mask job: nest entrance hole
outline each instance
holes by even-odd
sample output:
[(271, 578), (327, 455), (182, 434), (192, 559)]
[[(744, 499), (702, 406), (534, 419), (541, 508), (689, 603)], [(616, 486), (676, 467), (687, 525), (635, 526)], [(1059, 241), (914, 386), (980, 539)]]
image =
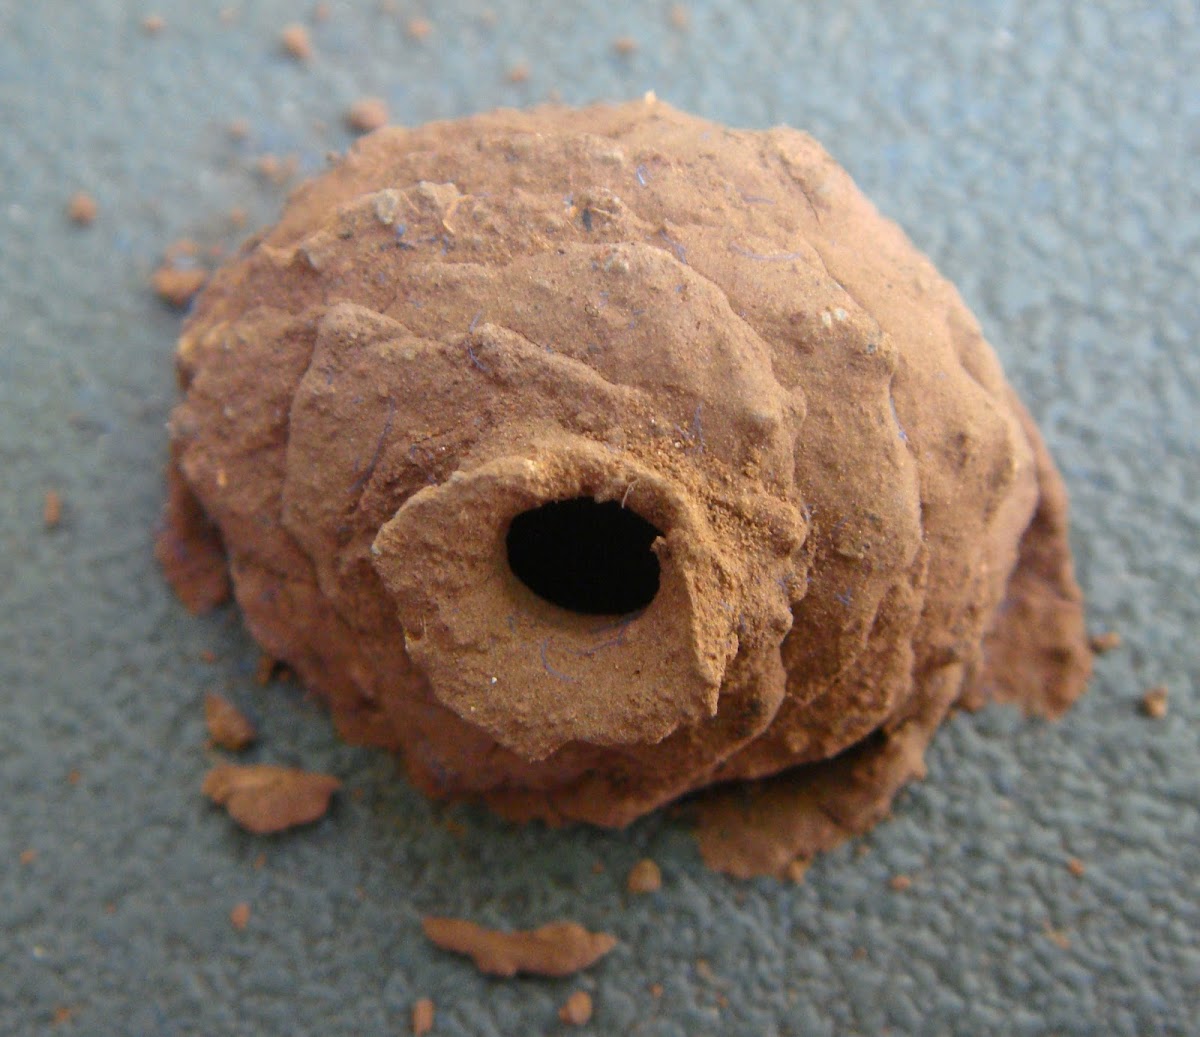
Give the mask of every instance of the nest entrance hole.
[(585, 496), (566, 500), (553, 501), (521, 513), (513, 519), (506, 537), (507, 559), (512, 573), (536, 595), (562, 608), (581, 614), (622, 615), (647, 607), (659, 589), (660, 564), (650, 545), (663, 533), (651, 523), (615, 500), (600, 502)]

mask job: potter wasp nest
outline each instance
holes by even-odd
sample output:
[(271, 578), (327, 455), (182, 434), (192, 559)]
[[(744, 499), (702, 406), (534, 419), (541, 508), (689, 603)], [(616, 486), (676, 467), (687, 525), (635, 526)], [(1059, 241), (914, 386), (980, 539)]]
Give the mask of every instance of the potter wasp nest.
[(931, 734), (952, 707), (1003, 699), (1055, 716), (1081, 692), (1089, 664), (1067, 540), (1064, 487), (1033, 424), (955, 290), (812, 139), (796, 131), (735, 132), (650, 101), (625, 106), (498, 113), (366, 136), (339, 165), (298, 190), (278, 223), (217, 274), (188, 321), (177, 352), (183, 399), (171, 416), (172, 490), (158, 552), (183, 599), (196, 609), (219, 600), (229, 581), (253, 636), (325, 700), (344, 738), (403, 751), (410, 778), (430, 795), (481, 798), (508, 815), (620, 825), (699, 786), (790, 770), (821, 785), (828, 804), (882, 804), (914, 773)]

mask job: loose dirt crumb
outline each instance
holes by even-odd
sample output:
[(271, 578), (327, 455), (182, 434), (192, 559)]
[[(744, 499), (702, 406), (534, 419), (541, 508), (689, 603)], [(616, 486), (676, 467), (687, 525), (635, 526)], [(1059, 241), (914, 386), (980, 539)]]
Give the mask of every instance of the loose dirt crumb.
[(147, 35), (154, 36), (160, 35), (165, 29), (167, 24), (165, 18), (157, 14), (151, 14), (142, 19), (141, 28)]
[(435, 1003), (429, 998), (420, 998), (414, 1004), (412, 1010), (412, 1031), (415, 1037), (422, 1037), (431, 1032), (435, 1019)]
[(618, 941), (608, 933), (592, 933), (576, 923), (563, 921), (551, 923), (530, 931), (501, 931), (487, 928), (464, 919), (426, 916), (421, 923), (427, 938), (441, 949), (471, 956), (477, 969), (486, 974), (507, 977), (522, 973), (550, 976), (566, 976), (586, 968), (611, 951)]
[(794, 884), (798, 884), (803, 881), (811, 863), (811, 859), (798, 857), (791, 861), (785, 868), (784, 877)]
[(289, 56), (299, 61), (307, 61), (311, 59), (313, 54), (313, 49), (310, 36), (307, 29), (302, 25), (294, 23), (285, 27), (280, 34), (280, 42), (283, 49)]
[(359, 133), (366, 133), (377, 129), (387, 124), (389, 117), (387, 103), (380, 97), (363, 97), (351, 105), (346, 114), (345, 120), (350, 129)]
[(43, 524), (46, 529), (54, 529), (61, 523), (63, 511), (63, 504), (60, 494), (54, 490), (47, 490), (44, 496), (43, 505)]
[(251, 916), (251, 907), (249, 903), (243, 901), (235, 905), (230, 912), (230, 922), (234, 929), (239, 932), (244, 931), (248, 924)]
[(316, 821), (326, 813), (332, 794), (341, 787), (341, 781), (329, 775), (269, 765), (226, 765), (215, 766), (204, 779), (201, 791), (216, 804), (224, 807), (232, 818), (243, 828), (255, 834), (269, 834)]
[(665, 989), (661, 983), (654, 983), (649, 986), (648, 991), (653, 999), (657, 999), (662, 998)]
[(559, 1008), (559, 1017), (562, 1022), (569, 1025), (580, 1026), (586, 1024), (591, 1018), (593, 1010), (592, 997), (585, 991), (579, 990), (572, 993), (564, 1004)]
[(59, 1006), (55, 1008), (53, 1015), (53, 1025), (61, 1025), (70, 1021), (75, 1014), (76, 1009), (69, 1006)]
[(672, 5), (669, 12), (669, 18), (671, 26), (678, 30), (685, 30), (689, 27), (690, 21), (690, 12), (683, 4), (677, 3)]
[(312, 18), (315, 23), (322, 23), (328, 21), (332, 14), (331, 6), (327, 3), (318, 3), (313, 7)]
[(157, 295), (166, 303), (176, 309), (183, 309), (188, 305), (204, 286), (208, 279), (208, 272), (200, 268), (181, 268), (168, 264), (163, 264), (152, 275), (151, 284)]
[(1168, 689), (1166, 685), (1158, 685), (1145, 692), (1140, 701), (1140, 709), (1145, 716), (1156, 720), (1164, 718), (1168, 711)]
[(1066, 866), (1071, 875), (1077, 878), (1081, 878), (1086, 873), (1086, 865), (1078, 858), (1072, 857), (1066, 862)]
[(1089, 641), (1090, 647), (1094, 654), (1102, 655), (1119, 647), (1122, 643), (1122, 635), (1116, 631), (1107, 631), (1092, 636)]
[(259, 176), (278, 186), (284, 184), (294, 176), (299, 166), (299, 160), (294, 154), (281, 159), (278, 155), (267, 153), (260, 156), (255, 163), (255, 170)]
[(261, 653), (257, 662), (254, 680), (257, 685), (261, 687), (265, 687), (271, 682), (277, 666), (277, 660), (265, 653)]
[(1071, 945), (1070, 937), (1062, 930), (1053, 928), (1048, 922), (1044, 927), (1044, 934), (1048, 940), (1061, 950), (1068, 950)]
[(37, 850), (32, 848), (27, 848), (20, 853), (18, 860), (22, 866), (27, 866), (33, 863), (36, 859), (38, 855)]
[(77, 786), (81, 780), (82, 777), (81, 772), (78, 768), (71, 768), (67, 774), (67, 783), (72, 786)]
[(530, 77), (530, 67), (527, 62), (520, 62), (510, 68), (507, 74), (507, 78), (510, 83), (519, 84), (527, 82)]
[(630, 871), (627, 877), (626, 885), (629, 892), (639, 894), (655, 892), (661, 889), (662, 883), (661, 869), (657, 863), (651, 859), (645, 858), (637, 862)]
[(200, 661), (208, 665), (215, 664), (218, 658), (217, 654), (212, 649), (204, 649), (199, 654)]
[(253, 870), (262, 870), (266, 863), (266, 855), (263, 853), (259, 853), (254, 859), (252, 863)]
[(168, 262), (173, 262), (179, 259), (195, 257), (200, 252), (200, 246), (191, 238), (179, 238), (169, 244), (164, 251), (164, 257)]
[(617, 55), (624, 57), (628, 57), (635, 53), (638, 48), (638, 44), (636, 40), (629, 36), (622, 36), (615, 39), (612, 44), (612, 48)]
[(414, 17), (408, 21), (406, 29), (409, 36), (413, 39), (419, 42), (425, 40), (431, 33), (433, 29), (432, 23), (427, 19), (419, 17)]
[(93, 196), (84, 191), (78, 191), (70, 199), (67, 206), (67, 216), (74, 223), (81, 226), (90, 226), (98, 216), (98, 205)]
[(889, 881), (888, 885), (893, 891), (902, 892), (909, 890), (912, 885), (912, 878), (904, 874), (899, 874), (892, 877)]
[(232, 140), (239, 141), (245, 140), (249, 136), (250, 130), (250, 124), (248, 120), (244, 118), (239, 118), (230, 122), (227, 127), (227, 132)]
[(254, 724), (230, 701), (218, 692), (208, 692), (204, 698), (204, 710), (206, 725), (212, 742), (221, 748), (231, 751), (242, 751), (256, 741), (257, 734)]

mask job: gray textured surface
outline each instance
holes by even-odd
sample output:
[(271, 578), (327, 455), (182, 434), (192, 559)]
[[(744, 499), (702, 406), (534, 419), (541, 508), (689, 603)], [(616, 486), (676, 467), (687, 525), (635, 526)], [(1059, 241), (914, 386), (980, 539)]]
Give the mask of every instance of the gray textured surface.
[[(1195, 3), (763, 3), (693, 0), (689, 31), (671, 29), (665, 4), (496, 0), (490, 28), (467, 0), (429, 7), (435, 31), (420, 45), (403, 32), (408, 14), (334, 2), (307, 68), (278, 55), (277, 32), (308, 9), (278, 0), (249, 4), (225, 27), (212, 4), (0, 1), (0, 899), (0, 1033), (46, 1033), (59, 1007), (74, 1012), (55, 1032), (94, 1035), (404, 1033), (415, 996), (437, 1000), (439, 1034), (557, 1033), (556, 1007), (576, 985), (595, 993), (595, 1034), (1188, 1033), (1200, 994), (1200, 727), (1199, 264), (1200, 20)], [(339, 116), (361, 93), (383, 93), (401, 123), (541, 99), (553, 87), (568, 101), (636, 96), (649, 87), (680, 107), (747, 127), (785, 121), (814, 132), (959, 285), (1047, 434), (1075, 498), (1074, 542), (1094, 628), (1118, 627), (1127, 646), (1101, 661), (1089, 696), (1058, 726), (1029, 723), (1003, 710), (954, 719), (935, 741), (928, 781), (904, 794), (890, 824), (818, 862), (800, 887), (727, 881), (704, 871), (681, 821), (653, 816), (626, 832), (515, 830), (478, 811), (434, 808), (394, 777), (388, 758), (338, 744), (320, 713), (290, 686), (255, 687), (255, 653), (232, 610), (194, 621), (171, 599), (150, 558), (150, 530), (158, 513), (177, 321), (147, 292), (146, 276), (173, 237), (232, 242), (223, 214), (240, 204), (260, 223), (277, 214), (282, 195), (253, 174), (257, 155), (296, 153), (307, 170), (347, 142)], [(207, 765), (200, 697), (222, 688), (257, 716), (265, 737), (255, 757), (333, 770), (351, 789), (317, 827), (271, 841), (246, 838), (203, 802), (197, 788)], [(623, 946), (578, 981), (491, 982), (422, 942), (422, 912), (464, 913), (490, 923), (529, 926), (563, 913), (619, 934)], [(622, 877), (643, 853), (662, 862), (663, 892), (630, 901)], [(79, 186), (97, 195), (102, 215), (87, 231), (67, 225), (62, 205)], [(1136, 714), (1139, 692), (1160, 680), (1171, 686), (1171, 714), (1158, 724)], [(42, 530), (41, 495), (53, 486), (67, 501), (62, 528)], [(227, 911), (240, 899), (254, 905), (248, 930), (234, 932)], [(168, 20), (156, 39), (138, 29), (150, 9)], [(628, 59), (610, 50), (622, 33), (641, 43)], [(532, 76), (514, 86), (505, 71), (524, 58)], [(250, 137), (236, 144), (224, 127), (245, 117)], [(897, 872), (914, 877), (907, 893), (887, 887)], [(1073, 855), (1087, 863), (1082, 879), (1064, 867)]]

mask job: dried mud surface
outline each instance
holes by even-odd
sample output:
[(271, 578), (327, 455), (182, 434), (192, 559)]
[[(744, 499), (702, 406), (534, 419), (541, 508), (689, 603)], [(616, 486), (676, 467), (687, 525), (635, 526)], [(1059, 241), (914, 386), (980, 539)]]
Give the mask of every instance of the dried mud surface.
[[(510, 817), (620, 825), (682, 794), (717, 783), (789, 773), (752, 793), (722, 789), (701, 812), (705, 859), (733, 873), (778, 872), (878, 820), (901, 784), (923, 773), (923, 749), (949, 710), (997, 699), (1056, 717), (1082, 692), (1091, 663), (1067, 539), (1065, 489), (1040, 437), (958, 294), (812, 139), (796, 131), (736, 132), (649, 101), (622, 106), (505, 112), (367, 135), (338, 166), (295, 192), (280, 222), (214, 275), (186, 326), (177, 353), (183, 401), (173, 412), (171, 493), (158, 554), (188, 607), (210, 606), (231, 586), (254, 637), (325, 699), (344, 738), (403, 751), (409, 777), (431, 796), (480, 798)], [(578, 498), (617, 503), (655, 526), (660, 586), (647, 606), (616, 616), (583, 615), (542, 599), (512, 573), (504, 548), (513, 519), (548, 502)]]

